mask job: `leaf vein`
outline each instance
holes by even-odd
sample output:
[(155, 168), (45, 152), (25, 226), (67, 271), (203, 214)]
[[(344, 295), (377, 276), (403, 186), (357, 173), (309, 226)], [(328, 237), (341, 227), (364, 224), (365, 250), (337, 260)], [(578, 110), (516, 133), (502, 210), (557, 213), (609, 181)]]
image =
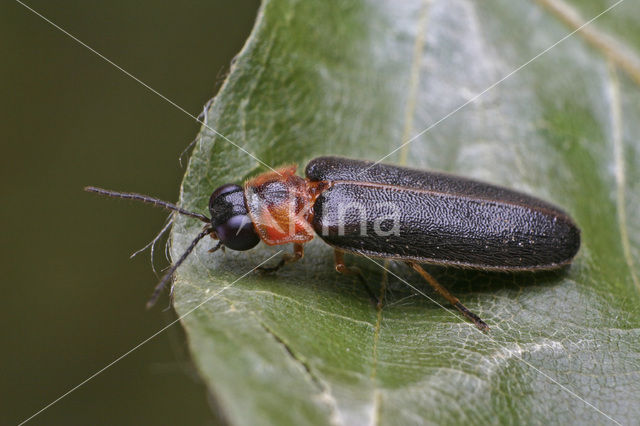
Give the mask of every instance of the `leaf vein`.
[[(589, 44), (604, 55), (612, 62), (622, 69), (640, 86), (640, 58), (634, 54), (632, 50), (621, 41), (606, 33), (596, 28), (593, 24), (582, 27), (578, 34)], [(582, 26), (587, 22), (580, 16), (578, 12), (569, 5), (561, 0), (537, 0), (542, 6), (568, 26), (572, 30), (576, 30)]]
[[(405, 112), (405, 120), (402, 141), (408, 140), (413, 130), (413, 118), (417, 103), (418, 88), (420, 80), (420, 67), (424, 54), (424, 47), (426, 36), (426, 30), (429, 14), (431, 0), (424, 0), (422, 5), (417, 28), (416, 38), (414, 44), (412, 59), (409, 90)], [(407, 161), (409, 144), (405, 144), (401, 147), (399, 164), (405, 165)]]
[(626, 179), (622, 130), (622, 114), (620, 100), (620, 86), (615, 63), (610, 60), (608, 64), (610, 80), (610, 106), (611, 116), (612, 136), (614, 155), (614, 162), (616, 189), (616, 196), (618, 223), (621, 241), (624, 257), (636, 290), (640, 291), (640, 281), (636, 273), (629, 239), (626, 206)]

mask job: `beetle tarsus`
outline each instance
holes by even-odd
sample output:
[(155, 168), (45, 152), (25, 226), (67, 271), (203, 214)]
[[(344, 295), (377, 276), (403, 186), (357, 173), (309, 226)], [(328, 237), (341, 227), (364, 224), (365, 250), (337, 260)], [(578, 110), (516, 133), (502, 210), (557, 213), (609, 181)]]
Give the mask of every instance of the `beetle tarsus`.
[(475, 324), (477, 328), (484, 332), (488, 331), (489, 327), (482, 319), (472, 312), (467, 309), (463, 304), (458, 301), (454, 305), (464, 316), (470, 320)]
[(285, 257), (283, 255), (283, 257), (276, 265), (271, 267), (261, 266), (257, 268), (257, 270), (263, 273), (272, 273), (277, 271), (285, 265), (286, 263)]
[(475, 314), (469, 310), (454, 296), (450, 292), (437, 282), (437, 280), (430, 274), (425, 271), (421, 266), (416, 263), (411, 262), (407, 262), (407, 264), (420, 274), (435, 290), (455, 307), (468, 319), (476, 325), (481, 331), (485, 331), (489, 330), (489, 326)]
[(279, 262), (279, 263), (272, 267), (262, 267), (256, 268), (260, 271), (264, 273), (270, 273), (275, 272), (284, 266), (284, 265), (296, 262), (304, 257), (304, 245), (295, 243), (293, 246), (294, 254), (285, 253)]

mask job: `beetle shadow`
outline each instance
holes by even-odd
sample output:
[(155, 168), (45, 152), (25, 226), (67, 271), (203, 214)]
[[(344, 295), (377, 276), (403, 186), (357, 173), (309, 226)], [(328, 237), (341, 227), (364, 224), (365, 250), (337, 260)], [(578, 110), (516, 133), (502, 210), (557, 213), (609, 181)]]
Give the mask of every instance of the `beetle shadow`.
[[(478, 297), (493, 296), (499, 293), (507, 297), (512, 297), (529, 289), (552, 288), (562, 284), (565, 278), (569, 273), (570, 267), (566, 266), (552, 271), (527, 271), (517, 272), (485, 271), (423, 264), (422, 267), (455, 296), (462, 299), (472, 296)], [(397, 304), (412, 296), (433, 298), (440, 303), (447, 303), (421, 276), (407, 265), (400, 262), (390, 262), (385, 293), (385, 304), (390, 305)], [(358, 262), (358, 266), (364, 270), (367, 280), (373, 284), (374, 291), (380, 291), (381, 276), (380, 269), (376, 269), (375, 265), (368, 265)]]
[[(281, 293), (293, 297), (304, 297), (308, 300), (313, 299), (315, 303), (324, 304), (323, 299), (344, 298), (361, 301), (362, 309), (368, 309), (371, 305), (367, 292), (356, 276), (339, 274), (335, 271), (332, 253), (327, 253), (325, 245), (312, 242), (305, 246), (305, 257), (298, 262), (284, 267), (276, 272), (266, 273), (256, 271), (251, 275), (253, 279), (240, 281), (236, 286), (262, 290), (267, 285), (271, 292)], [(462, 301), (477, 298), (483, 299), (499, 295), (514, 300), (522, 292), (529, 290), (554, 287), (562, 284), (570, 268), (566, 267), (553, 271), (525, 272), (510, 272), (486, 271), (422, 264), (421, 266), (436, 279), (439, 283)], [(413, 304), (419, 299), (423, 299), (425, 305), (433, 305), (432, 299), (440, 304), (448, 306), (446, 300), (441, 296), (416, 272), (403, 262), (394, 261), (386, 262), (377, 258), (375, 263), (360, 256), (347, 254), (345, 263), (349, 266), (357, 266), (361, 271), (369, 287), (375, 295), (380, 295), (384, 285), (384, 305), (388, 307)], [(225, 261), (218, 265), (219, 272), (226, 271), (232, 273), (239, 270), (248, 270), (268, 254), (275, 254), (275, 248), (268, 250), (262, 250), (259, 256), (249, 258), (245, 252), (235, 256), (227, 253)], [(311, 281), (312, 287), (300, 285), (301, 281)], [(267, 266), (277, 263), (279, 257), (272, 260)]]

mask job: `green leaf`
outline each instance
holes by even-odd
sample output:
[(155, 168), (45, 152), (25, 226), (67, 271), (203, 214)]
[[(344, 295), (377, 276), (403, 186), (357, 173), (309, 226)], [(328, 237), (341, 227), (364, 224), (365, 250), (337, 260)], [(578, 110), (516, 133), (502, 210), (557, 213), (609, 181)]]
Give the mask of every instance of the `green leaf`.
[[(273, 254), (292, 248), (260, 246), (247, 252), (206, 253), (214, 242), (205, 240), (177, 273), (174, 304), (188, 335), (192, 355), (224, 419), (233, 424), (385, 424), (590, 423), (636, 423), (640, 415), (640, 90), (640, 7), (625, 1), (584, 29), (519, 69), (525, 63), (614, 3), (594, 0), (484, 1), (315, 1), (269, 0), (263, 4), (254, 29), (207, 114), (207, 124), (272, 167), (293, 162), (302, 168), (314, 156), (332, 154), (376, 161), (416, 135), (421, 135), (384, 161), (452, 172), (515, 188), (559, 204), (573, 215), (582, 230), (583, 244), (573, 266), (566, 272), (539, 274), (497, 274), (428, 267), (442, 283), (491, 326), (489, 334), (479, 333), (404, 265), (389, 263), (389, 269), (447, 308), (440, 307), (366, 259), (347, 255), (347, 261), (363, 269), (370, 284), (385, 294), (385, 306), (377, 312), (356, 280), (334, 272), (332, 250), (317, 238), (306, 246), (305, 259), (274, 274), (246, 273)], [(203, 127), (182, 186), (181, 204), (204, 213), (212, 190), (223, 183), (239, 183), (268, 169), (226, 140)], [(179, 218), (172, 233), (172, 257), (176, 260), (202, 227), (192, 219)]]

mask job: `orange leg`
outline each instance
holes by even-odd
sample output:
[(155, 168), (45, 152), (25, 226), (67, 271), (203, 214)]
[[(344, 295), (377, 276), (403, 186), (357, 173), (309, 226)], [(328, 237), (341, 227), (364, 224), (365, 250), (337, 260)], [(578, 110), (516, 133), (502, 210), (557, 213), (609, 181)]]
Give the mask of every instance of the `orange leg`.
[(471, 321), (482, 331), (486, 331), (490, 329), (487, 324), (475, 314), (470, 311), (454, 296), (437, 282), (433, 276), (428, 273), (418, 264), (411, 262), (407, 262), (407, 264), (420, 274), (435, 290), (457, 309), (467, 318)]
[(274, 272), (278, 270), (282, 267), (287, 264), (293, 263), (303, 258), (304, 254), (304, 248), (303, 244), (295, 243), (293, 245), (293, 254), (285, 253), (282, 258), (276, 266), (270, 267), (259, 267), (258, 270), (265, 272)]
[(335, 249), (334, 252), (335, 268), (338, 273), (345, 275), (356, 275), (364, 286), (372, 301), (375, 306), (379, 308), (382, 306), (382, 302), (375, 294), (369, 286), (367, 282), (359, 268), (355, 267), (347, 267), (344, 261), (344, 252), (337, 249)]

